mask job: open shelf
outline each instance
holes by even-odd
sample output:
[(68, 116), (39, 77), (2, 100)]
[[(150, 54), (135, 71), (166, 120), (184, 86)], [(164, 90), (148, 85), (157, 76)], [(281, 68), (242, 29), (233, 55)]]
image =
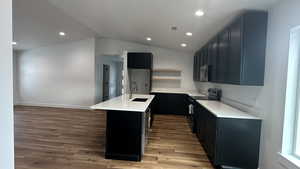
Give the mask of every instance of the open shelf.
[(157, 76), (153, 76), (152, 79), (153, 80), (172, 80), (179, 81), (182, 79), (179, 77), (168, 77), (164, 76), (164, 77)]
[(181, 70), (177, 69), (168, 69), (164, 68), (166, 69), (162, 68), (157, 68), (159, 69), (153, 69), (153, 72), (181, 72)]

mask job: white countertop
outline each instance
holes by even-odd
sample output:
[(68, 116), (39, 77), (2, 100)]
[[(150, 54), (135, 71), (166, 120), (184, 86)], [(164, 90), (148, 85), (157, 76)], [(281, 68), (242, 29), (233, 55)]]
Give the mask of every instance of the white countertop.
[(186, 94), (192, 97), (194, 96), (198, 96), (202, 97), (207, 96), (196, 91), (191, 90), (187, 90), (178, 88), (153, 88), (151, 91), (151, 92), (156, 93), (166, 93), (181, 94)]
[(218, 101), (202, 100), (198, 100), (196, 101), (208, 110), (217, 117), (222, 118), (230, 118), (247, 119), (261, 119), (257, 117), (232, 107), (223, 103)]
[[(104, 102), (102, 102), (93, 106), (91, 106), (91, 109), (98, 110), (110, 110), (125, 111), (144, 112), (145, 112), (155, 96), (153, 95), (147, 95), (133, 94), (131, 99), (130, 100), (129, 95), (123, 95), (109, 100)], [(145, 102), (137, 102), (131, 101), (135, 98), (145, 98), (149, 99)]]

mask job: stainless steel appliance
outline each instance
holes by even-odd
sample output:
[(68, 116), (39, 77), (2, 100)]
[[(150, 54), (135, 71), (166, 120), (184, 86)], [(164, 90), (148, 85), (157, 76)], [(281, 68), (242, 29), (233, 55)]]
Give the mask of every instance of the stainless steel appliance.
[(200, 81), (203, 82), (208, 82), (209, 80), (209, 66), (208, 65), (204, 65), (200, 67)]
[(217, 88), (209, 88), (208, 90), (208, 94), (204, 96), (193, 96), (193, 99), (196, 100), (217, 100), (219, 101), (221, 99), (222, 95), (222, 90)]
[(129, 74), (130, 92), (133, 94), (148, 94), (150, 93), (151, 77), (151, 70), (149, 69), (130, 69), (132, 68), (128, 69)]

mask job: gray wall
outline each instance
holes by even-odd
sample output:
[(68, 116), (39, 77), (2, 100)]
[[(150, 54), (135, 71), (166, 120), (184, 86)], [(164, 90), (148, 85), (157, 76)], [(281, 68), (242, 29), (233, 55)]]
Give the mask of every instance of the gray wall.
[(261, 143), (260, 162), (260, 169), (279, 169), (284, 168), (278, 161), (278, 152), (280, 152), (282, 147), (282, 137), (285, 97), (288, 58), (290, 29), (300, 24), (299, 15), (300, 17), (300, 0), (286, 0), (275, 6), (269, 10), (269, 18), (268, 31), (266, 56), (265, 79), (265, 85), (262, 87), (257, 87), (225, 85), (206, 83), (196, 83), (196, 87), (201, 90), (205, 90), (210, 87), (219, 87), (223, 89), (223, 101), (263, 118), (263, 123)]
[(0, 18), (1, 22), (0, 31), (0, 56), (1, 60), (0, 65), (0, 91), (1, 95), (0, 100), (0, 169), (14, 169), (14, 147), (13, 124), (13, 71), (12, 48), (11, 44), (12, 40), (12, 0), (2, 0), (0, 3)]
[(17, 98), (15, 104), (45, 106), (61, 107), (76, 108), (87, 108), (95, 103), (95, 38), (88, 39), (74, 42), (62, 43), (57, 45), (19, 52), (15, 58), (16, 68), (15, 89)]

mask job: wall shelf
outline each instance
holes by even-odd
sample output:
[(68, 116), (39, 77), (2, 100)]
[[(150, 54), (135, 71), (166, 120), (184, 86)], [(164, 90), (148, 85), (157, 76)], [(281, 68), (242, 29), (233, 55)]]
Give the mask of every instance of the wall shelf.
[(165, 77), (167, 76), (161, 77), (157, 76), (153, 76), (152, 79), (153, 80), (170, 80), (179, 81), (182, 79), (178, 77)]
[(153, 69), (153, 72), (181, 72), (181, 70), (177, 69), (169, 69), (159, 68), (157, 69)]

